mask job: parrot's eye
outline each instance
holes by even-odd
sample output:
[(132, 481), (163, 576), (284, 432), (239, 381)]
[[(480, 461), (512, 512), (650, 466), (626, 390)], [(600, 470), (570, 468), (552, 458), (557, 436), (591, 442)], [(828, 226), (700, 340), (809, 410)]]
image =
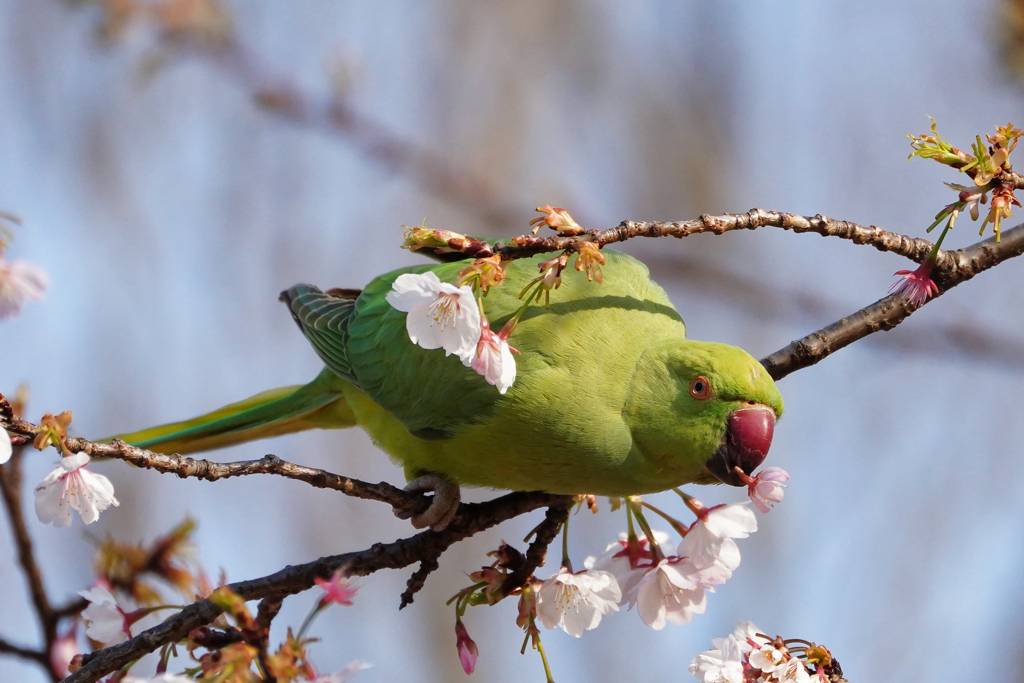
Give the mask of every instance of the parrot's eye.
[(699, 376), (691, 382), (690, 389), (690, 393), (692, 397), (699, 400), (703, 400), (709, 398), (711, 395), (710, 383), (705, 376)]

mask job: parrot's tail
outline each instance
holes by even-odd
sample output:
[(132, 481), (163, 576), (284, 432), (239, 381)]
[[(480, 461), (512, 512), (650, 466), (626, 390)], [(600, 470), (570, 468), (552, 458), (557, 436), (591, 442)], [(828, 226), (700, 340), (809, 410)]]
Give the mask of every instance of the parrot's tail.
[(283, 387), (264, 392), (190, 420), (168, 424), (114, 437), (136, 446), (157, 452), (186, 454), (226, 447), (250, 441), (316, 428), (326, 429), (351, 427), (356, 425), (356, 418), (346, 402), (341, 387), (344, 381), (326, 369), (313, 381), (307, 385)]

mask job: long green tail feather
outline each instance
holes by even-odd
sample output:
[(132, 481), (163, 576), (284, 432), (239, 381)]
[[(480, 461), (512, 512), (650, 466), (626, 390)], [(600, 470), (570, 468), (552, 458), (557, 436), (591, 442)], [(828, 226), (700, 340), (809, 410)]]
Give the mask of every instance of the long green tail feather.
[(341, 388), (344, 381), (326, 369), (312, 382), (305, 385), (284, 387), (267, 391), (189, 420), (168, 424), (114, 437), (131, 444), (157, 452), (186, 454), (226, 447), (250, 441), (316, 428), (326, 429), (351, 427), (356, 425), (355, 417), (345, 400)]

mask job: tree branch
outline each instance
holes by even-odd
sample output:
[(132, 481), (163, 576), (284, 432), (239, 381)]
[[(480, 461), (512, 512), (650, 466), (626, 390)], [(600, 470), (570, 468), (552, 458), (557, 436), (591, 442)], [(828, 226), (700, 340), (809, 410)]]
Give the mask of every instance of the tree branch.
[[(366, 575), (385, 568), (402, 568), (434, 554), (439, 555), (450, 546), (483, 530), (519, 515), (545, 506), (568, 505), (571, 497), (540, 493), (519, 493), (508, 494), (481, 504), (463, 504), (451, 524), (443, 531), (424, 531), (412, 537), (385, 544), (379, 543), (366, 550), (325, 557), (309, 563), (287, 567), (273, 574), (257, 579), (230, 584), (229, 588), (245, 600), (279, 598), (306, 590), (313, 586), (316, 578), (327, 578), (336, 570), (344, 566), (352, 575)], [(186, 637), (190, 631), (213, 621), (222, 611), (207, 599), (184, 608), (179, 614), (123, 643), (102, 649), (85, 656), (83, 667), (65, 679), (66, 683), (91, 683), (169, 642), (176, 642)]]
[(537, 254), (567, 250), (576, 252), (583, 242), (592, 242), (602, 246), (638, 237), (672, 237), (681, 238), (700, 233), (722, 234), (733, 230), (752, 230), (762, 227), (774, 227), (799, 233), (813, 232), (822, 236), (835, 237), (874, 247), (879, 250), (897, 253), (917, 262), (923, 261), (934, 246), (929, 240), (909, 237), (872, 226), (866, 227), (847, 221), (833, 220), (821, 215), (811, 217), (785, 212), (771, 211), (755, 208), (744, 214), (702, 215), (696, 219), (678, 222), (646, 222), (624, 221), (614, 228), (602, 230), (586, 230), (577, 235), (561, 234), (549, 237), (526, 235), (513, 238), (508, 245), (497, 243), (491, 249), (492, 253), (500, 254), (503, 259), (521, 258)]
[[(336, 490), (354, 497), (388, 503), (396, 509), (420, 512), (429, 505), (429, 499), (420, 493), (410, 493), (384, 482), (373, 484), (331, 473), (324, 470), (302, 466), (282, 460), (275, 455), (269, 454), (258, 460), (223, 463), (174, 454), (161, 454), (131, 445), (117, 439), (109, 443), (99, 443), (76, 437), (67, 437), (64, 442), (72, 453), (84, 452), (91, 457), (123, 460), (139, 467), (176, 475), (182, 478), (196, 478), (208, 481), (255, 474), (271, 474), (305, 482), (315, 487)], [(31, 438), (38, 428), (36, 424), (16, 418), (9, 418), (9, 431), (26, 439)]]
[[(892, 294), (765, 357), (760, 361), (775, 380), (779, 380), (795, 371), (816, 364), (836, 351), (875, 332), (891, 330), (915, 311), (914, 307), (901, 299), (900, 295)], [(941, 252), (932, 273), (940, 289), (929, 301), (933, 300), (945, 292), (1004, 261), (1024, 253), (1024, 226), (1018, 226), (1003, 233), (999, 243), (992, 237), (960, 250), (949, 252)]]
[(53, 677), (50, 667), (49, 658), (47, 652), (40, 651), (15, 645), (3, 639), (0, 639), (0, 654), (6, 654), (11, 655), (34, 662), (44, 667), (47, 672), (51, 672), (49, 676)]
[[(7, 464), (0, 465), (0, 493), (8, 518), (17, 551), (18, 561), (28, 586), (33, 607), (39, 621), (45, 646), (42, 652), (28, 650), (0, 642), (0, 652), (5, 652), (32, 659), (34, 655), (42, 655), (34, 658), (41, 663), (53, 680), (58, 680), (50, 666), (48, 654), (57, 638), (57, 626), (61, 615), (53, 610), (44, 586), (41, 572), (35, 559), (32, 541), (24, 517), (21, 501), (21, 487), (22, 483), (21, 464), (24, 446), (17, 446)], [(9, 407), (5, 399), (3, 403)]]

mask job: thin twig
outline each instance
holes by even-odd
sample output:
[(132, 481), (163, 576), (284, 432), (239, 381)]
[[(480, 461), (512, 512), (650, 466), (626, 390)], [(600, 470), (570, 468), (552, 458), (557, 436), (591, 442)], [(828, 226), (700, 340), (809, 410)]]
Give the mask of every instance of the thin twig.
[(24, 517), (21, 500), (21, 488), (22, 482), (21, 465), (24, 447), (20, 446), (15, 448), (9, 461), (0, 467), (0, 497), (3, 501), (16, 547), (19, 565), (27, 583), (34, 611), (39, 621), (45, 647), (42, 663), (53, 680), (59, 680), (50, 668), (48, 654), (57, 638), (57, 626), (61, 615), (55, 613), (51, 605), (43, 583), (42, 575), (34, 554), (33, 545)]
[[(336, 490), (354, 497), (388, 503), (397, 509), (420, 511), (429, 505), (429, 500), (419, 493), (410, 493), (384, 482), (374, 484), (281, 460), (275, 455), (269, 454), (258, 460), (223, 463), (174, 454), (161, 454), (131, 445), (117, 439), (106, 444), (69, 436), (65, 441), (67, 448), (74, 453), (83, 452), (91, 457), (123, 460), (139, 467), (176, 475), (181, 478), (196, 478), (208, 481), (255, 474), (271, 474), (305, 482), (315, 487)], [(38, 428), (36, 424), (16, 418), (9, 421), (9, 432), (29, 438)]]
[[(546, 237), (538, 235), (525, 235), (514, 238), (506, 245), (499, 242), (490, 248), (491, 253), (500, 254), (503, 259), (512, 259), (565, 250), (576, 251), (583, 242), (592, 242), (602, 246), (638, 237), (672, 237), (681, 238), (700, 233), (722, 234), (733, 230), (752, 230), (762, 227), (774, 227), (799, 233), (810, 232), (872, 246), (881, 251), (897, 253), (917, 262), (923, 261), (934, 245), (928, 240), (910, 237), (871, 226), (865, 227), (849, 221), (833, 220), (821, 215), (811, 216), (755, 208), (743, 214), (703, 215), (696, 219), (674, 222), (650, 222), (624, 221), (614, 228), (599, 230), (586, 230), (576, 235), (558, 235)], [(490, 256), (488, 252), (478, 256)]]
[(414, 601), (414, 597), (417, 592), (422, 589), (429, 574), (438, 569), (439, 565), (436, 557), (427, 557), (420, 560), (420, 565), (408, 580), (406, 589), (401, 596), (399, 609), (403, 609)]
[[(367, 575), (381, 569), (406, 567), (477, 533), (516, 516), (542, 507), (562, 504), (567, 505), (571, 498), (552, 494), (519, 492), (505, 495), (485, 503), (462, 505), (458, 514), (444, 531), (424, 531), (414, 536), (387, 544), (379, 543), (366, 550), (322, 558), (306, 564), (289, 566), (273, 574), (257, 579), (230, 584), (229, 588), (247, 601), (271, 597), (282, 597), (304, 591), (313, 586), (315, 578), (327, 578), (343, 565), (351, 575)], [(96, 651), (84, 657), (84, 666), (66, 679), (66, 683), (91, 683), (169, 642), (176, 642), (186, 637), (190, 631), (211, 622), (222, 612), (210, 600), (202, 600), (183, 609), (179, 614), (123, 643)]]
[(553, 505), (548, 508), (543, 522), (534, 530), (535, 538), (527, 550), (525, 563), (513, 571), (506, 579), (502, 587), (502, 593), (507, 596), (513, 591), (521, 587), (533, 574), (536, 569), (545, 563), (547, 549), (556, 537), (561, 526), (568, 517), (572, 502), (571, 499), (559, 505)]
[(4, 639), (0, 638), (0, 654), (6, 654), (11, 655), (40, 664), (49, 672), (50, 671), (49, 658), (47, 652), (32, 649), (15, 645)]

